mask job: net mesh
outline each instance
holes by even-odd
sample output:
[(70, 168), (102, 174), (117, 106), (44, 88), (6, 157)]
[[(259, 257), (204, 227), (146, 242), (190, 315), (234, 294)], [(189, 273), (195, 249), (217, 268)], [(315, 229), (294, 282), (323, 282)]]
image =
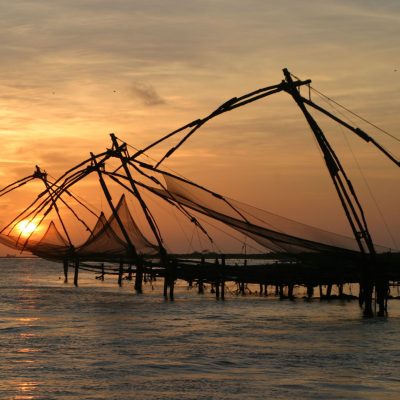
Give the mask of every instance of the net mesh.
[[(159, 189), (157, 192), (164, 197), (175, 201), (194, 210), (224, 223), (248, 236), (269, 250), (296, 254), (306, 252), (359, 252), (358, 244), (355, 239), (320, 229), (288, 219), (284, 217), (259, 209), (238, 201), (226, 198), (185, 180), (169, 174), (163, 174), (167, 187), (167, 191)], [(378, 247), (378, 251), (386, 251), (386, 248)]]
[(70, 252), (71, 248), (68, 242), (58, 230), (54, 222), (51, 221), (44, 235), (38, 240), (33, 234), (32, 237), (10, 233), (9, 235), (0, 234), (0, 243), (18, 251), (28, 251), (37, 256), (48, 259), (62, 259)]
[(153, 244), (144, 236), (135, 222), (130, 212), (124, 194), (116, 207), (116, 212), (120, 220), (129, 239), (129, 242), (126, 238), (115, 215), (114, 214), (107, 220), (102, 212), (90, 236), (86, 242), (77, 249), (76, 253), (80, 258), (87, 259), (121, 259), (132, 258), (132, 254), (131, 243), (137, 254), (146, 254), (148, 255), (157, 253), (157, 246)]
[(107, 221), (104, 213), (101, 213), (88, 239), (80, 246), (76, 249), (71, 248), (68, 242), (58, 230), (53, 221), (51, 221), (44, 235), (38, 240), (35, 235), (25, 237), (17, 234), (0, 234), (0, 243), (18, 251), (28, 251), (35, 255), (43, 258), (60, 260), (69, 257), (77, 257), (81, 259), (88, 260), (132, 261), (135, 252), (141, 255), (145, 254), (150, 255), (157, 253), (158, 247), (150, 242), (141, 232), (134, 220), (130, 212), (124, 194), (116, 207), (116, 213), (121, 221), (129, 240), (127, 240), (114, 213)]

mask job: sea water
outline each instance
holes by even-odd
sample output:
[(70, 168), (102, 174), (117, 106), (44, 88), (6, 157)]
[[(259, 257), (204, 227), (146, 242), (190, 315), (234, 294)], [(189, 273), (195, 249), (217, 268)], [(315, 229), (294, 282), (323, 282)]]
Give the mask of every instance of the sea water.
[(217, 301), (208, 291), (202, 296), (182, 283), (177, 286), (175, 302), (163, 300), (161, 282), (145, 284), (143, 295), (135, 295), (132, 282), (124, 282), (122, 289), (117, 286), (116, 277), (106, 277), (104, 283), (82, 270), (78, 287), (63, 282), (61, 265), (36, 259), (8, 259), (0, 259), (0, 399), (11, 399), (241, 399), (400, 399), (400, 300), (389, 300), (389, 317), (364, 319), (356, 301), (280, 300), (273, 296), (263, 297), (253, 295), (237, 296), (232, 288), (225, 301)]

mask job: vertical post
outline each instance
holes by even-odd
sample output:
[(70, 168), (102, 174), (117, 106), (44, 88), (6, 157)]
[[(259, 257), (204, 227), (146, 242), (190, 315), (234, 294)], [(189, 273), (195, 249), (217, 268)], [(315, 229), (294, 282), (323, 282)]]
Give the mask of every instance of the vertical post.
[(220, 283), (217, 279), (215, 282), (215, 289), (216, 299), (219, 300), (220, 296)]
[(123, 261), (121, 260), (119, 265), (118, 280), (118, 284), (121, 288), (122, 284), (123, 268)]
[(167, 299), (168, 293), (168, 275), (167, 277), (168, 272), (165, 268), (164, 284), (163, 289), (163, 295), (165, 299)]
[(389, 282), (385, 279), (381, 278), (377, 280), (376, 288), (377, 296), (377, 302), (379, 307), (378, 310), (378, 316), (384, 316), (387, 312), (387, 301), (389, 290)]
[(143, 273), (143, 261), (140, 256), (139, 258), (138, 256), (136, 264), (135, 284), (134, 286), (137, 293), (141, 294), (142, 293)]
[(128, 275), (127, 279), (131, 281), (132, 279), (132, 265), (133, 264), (129, 263), (128, 271)]
[(69, 261), (68, 259), (64, 259), (63, 262), (64, 278), (64, 283), (68, 283), (68, 275)]
[(326, 294), (326, 298), (329, 299), (331, 298), (332, 286), (332, 284), (328, 284), (327, 287)]
[(175, 260), (171, 260), (169, 266), (169, 274), (168, 279), (170, 291), (169, 297), (172, 302), (174, 299), (174, 287), (176, 276), (176, 267)]
[(74, 280), (74, 284), (77, 288), (78, 284), (79, 268), (79, 259), (76, 259), (75, 262)]
[(285, 285), (281, 284), (279, 286), (279, 295), (280, 299), (284, 299), (285, 297), (284, 290), (284, 286)]
[(102, 273), (101, 274), (101, 280), (104, 281), (105, 271), (104, 267), (104, 263), (102, 263), (101, 266)]
[[(197, 280), (198, 286), (198, 294), (204, 294), (204, 286), (203, 281), (201, 278)], [(203, 255), (201, 258), (200, 264), (202, 271), (200, 272), (203, 272), (203, 268), (205, 264), (205, 259)]]
[(245, 283), (246, 282), (242, 281), (240, 283), (240, 292), (243, 297), (245, 294)]
[(294, 284), (290, 283), (289, 285), (288, 283), (288, 297), (290, 300), (294, 300), (293, 292), (294, 286)]
[(226, 263), (225, 256), (226, 255), (222, 255), (221, 262), (221, 278), (220, 282), (221, 286), (221, 299), (224, 300), (225, 300), (225, 279), (224, 281)]
[(175, 283), (173, 279), (172, 279), (169, 286), (170, 288), (170, 290), (169, 297), (172, 302), (174, 299), (174, 283)]
[(310, 299), (313, 297), (314, 293), (314, 288), (312, 284), (308, 284), (307, 287), (307, 298)]
[(200, 278), (198, 281), (198, 294), (204, 294), (204, 285), (202, 280)]

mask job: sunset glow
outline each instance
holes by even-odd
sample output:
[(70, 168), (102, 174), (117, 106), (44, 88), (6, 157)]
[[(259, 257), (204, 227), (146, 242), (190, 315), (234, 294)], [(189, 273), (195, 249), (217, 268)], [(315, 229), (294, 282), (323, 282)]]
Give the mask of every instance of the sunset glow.
[[(313, 87), (390, 133), (398, 135), (400, 120), (400, 62), (398, 49), (399, 1), (371, 2), (360, 1), (300, 2), (289, 0), (278, 2), (233, 2), (225, 0), (217, 2), (191, 2), (179, 7), (169, 2), (101, 2), (101, 6), (93, 7), (90, 2), (46, 1), (39, 7), (33, 4), (3, 3), (4, 24), (0, 29), (3, 44), (0, 87), (1, 134), (4, 139), (4, 156), (0, 164), (0, 187), (33, 173), (36, 164), (56, 178), (89, 156), (90, 151), (97, 155), (110, 147), (109, 132), (138, 149), (143, 148), (170, 132), (198, 118), (203, 118), (225, 101), (257, 89), (278, 83), (283, 79), (282, 68), (286, 67), (301, 79), (311, 79)], [(162, 165), (201, 185), (226, 196), (301, 222), (346, 235), (351, 233), (323, 160), (305, 120), (297, 106), (287, 93), (279, 93), (208, 122)], [(322, 127), (343, 164), (363, 205), (375, 241), (395, 249), (400, 231), (398, 169), (368, 142), (323, 120)], [(5, 226), (16, 209), (22, 209), (44, 188), (41, 181), (22, 188), (26, 193), (3, 197), (0, 226)], [(98, 183), (88, 179), (80, 183), (79, 194), (97, 208), (109, 212)], [(359, 121), (354, 122), (397, 157), (400, 153), (399, 142)], [(178, 135), (150, 151), (149, 156), (156, 161), (183, 138)], [(36, 231), (36, 224), (23, 221), (20, 230), (24, 236)], [(62, 217), (74, 230), (77, 225), (70, 213)], [(182, 250), (186, 248), (176, 234), (169, 238)], [(312, 99), (323, 106), (325, 102), (314, 93)]]
[(19, 222), (16, 227), (19, 234), (23, 237), (27, 237), (31, 235), (40, 229), (37, 222), (29, 220), (24, 220), (20, 222)]

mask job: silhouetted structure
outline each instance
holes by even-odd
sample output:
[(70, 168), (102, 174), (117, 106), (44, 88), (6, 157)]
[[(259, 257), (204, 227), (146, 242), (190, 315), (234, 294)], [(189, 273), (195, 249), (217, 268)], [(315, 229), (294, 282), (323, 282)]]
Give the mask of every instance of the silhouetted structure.
[[(288, 297), (293, 298), (293, 285), (306, 285), (308, 297), (312, 297), (315, 286), (328, 285), (326, 297), (330, 297), (331, 285), (352, 282), (360, 283), (360, 302), (364, 307), (364, 315), (372, 315), (372, 296), (375, 287), (380, 316), (385, 314), (389, 280), (400, 280), (398, 254), (382, 254), (386, 250), (375, 246), (371, 237), (363, 209), (351, 182), (334, 150), (307, 106), (315, 109), (375, 146), (396, 165), (400, 164), (391, 154), (364, 131), (345, 122), (301, 94), (299, 89), (304, 86), (310, 87), (311, 80), (301, 81), (284, 69), (284, 81), (229, 100), (205, 117), (192, 122), (166, 135), (143, 149), (130, 154), (126, 143), (111, 134), (112, 148), (96, 155), (91, 153), (89, 158), (67, 171), (55, 181), (50, 182), (46, 173), (37, 167), (33, 174), (3, 188), (0, 192), (1, 197), (37, 178), (43, 182), (45, 189), (34, 202), (18, 215), (1, 231), (0, 242), (21, 251), (27, 250), (43, 258), (63, 261), (65, 278), (67, 282), (69, 265), (74, 265), (74, 284), (78, 285), (79, 269), (101, 271), (101, 277), (108, 273), (117, 274), (120, 286), (124, 274), (135, 275), (135, 289), (141, 293), (144, 276), (164, 276), (164, 296), (173, 299), (175, 279), (184, 279), (198, 284), (198, 292), (202, 293), (206, 282), (212, 282), (217, 298), (224, 299), (226, 281), (238, 282), (240, 293), (245, 294), (245, 283), (256, 283), (260, 285), (260, 293), (267, 290), (267, 285), (275, 285), (284, 298), (283, 287), (288, 287)], [(322, 152), (329, 174), (353, 233), (353, 239), (302, 224), (225, 197), (193, 182), (161, 169), (160, 165), (166, 158), (170, 157), (200, 128), (210, 120), (222, 114), (279, 92), (286, 92), (291, 95), (306, 119)], [(192, 212), (199, 213), (223, 223), (247, 236), (271, 252), (287, 254), (287, 261), (282, 262), (237, 266), (227, 265), (225, 257), (220, 256), (214, 263), (190, 260), (167, 253), (158, 224), (142, 194), (143, 190), (175, 209), (212, 240), (209, 234)], [(93, 173), (97, 175), (100, 185), (111, 211), (111, 216), (107, 219), (103, 213), (96, 214), (70, 191), (74, 185)], [(153, 240), (146, 238), (130, 212), (124, 195), (114, 204), (107, 180), (115, 183), (136, 200), (137, 208), (148, 225)], [(140, 155), (180, 132), (185, 132), (183, 138), (154, 165), (140, 161)], [(73, 244), (60, 210), (60, 203), (91, 233), (82, 245)], [(26, 235), (15, 231), (20, 221), (32, 221), (39, 218), (38, 225), (42, 224), (52, 210), (56, 214), (61, 230), (51, 220), (44, 235), (38, 239), (32, 231)], [(96, 216), (97, 222), (91, 229), (68, 202), (70, 198)], [(117, 267), (106, 268), (104, 262), (114, 263)], [(109, 167), (110, 161), (117, 162), (118, 167)]]

